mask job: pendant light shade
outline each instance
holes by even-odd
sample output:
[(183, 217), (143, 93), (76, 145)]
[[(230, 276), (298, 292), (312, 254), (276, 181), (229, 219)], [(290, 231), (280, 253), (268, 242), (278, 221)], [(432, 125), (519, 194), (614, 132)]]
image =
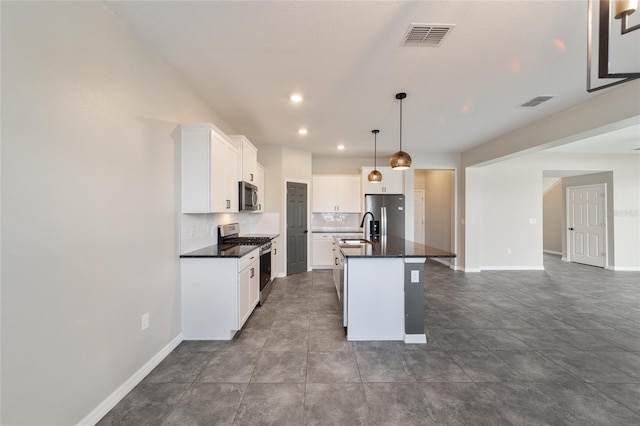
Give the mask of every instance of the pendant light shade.
[(382, 174), (377, 169), (377, 161), (376, 163), (377, 155), (377, 135), (379, 132), (379, 130), (371, 130), (374, 135), (374, 169), (368, 175), (368, 181), (371, 183), (382, 183)]
[(412, 160), (410, 155), (402, 150), (402, 100), (407, 97), (406, 93), (398, 93), (395, 98), (400, 100), (400, 135), (399, 142), (400, 150), (392, 155), (390, 162), (391, 167), (395, 170), (405, 170), (411, 167)]

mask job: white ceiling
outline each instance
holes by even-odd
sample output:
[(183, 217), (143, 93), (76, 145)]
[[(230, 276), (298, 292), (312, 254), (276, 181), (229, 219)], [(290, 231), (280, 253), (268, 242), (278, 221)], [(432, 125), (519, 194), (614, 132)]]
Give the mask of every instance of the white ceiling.
[[(443, 1), (128, 1), (107, 3), (125, 23), (181, 75), (228, 124), (258, 144), (284, 144), (305, 148), (317, 156), (369, 157), (373, 152), (372, 128), (380, 129), (377, 148), (381, 157), (397, 150), (399, 133), (399, 102), (394, 98), (397, 91), (409, 94), (403, 104), (403, 149), (415, 157), (433, 152), (459, 152), (595, 96), (585, 90), (587, 1)], [(456, 25), (440, 47), (400, 47), (410, 23), (445, 24)], [(532, 109), (519, 106), (538, 95), (554, 95), (553, 99)], [(306, 99), (300, 104), (290, 103), (289, 96), (298, 91)], [(306, 137), (296, 134), (301, 126), (310, 129)], [(337, 144), (345, 144), (345, 151), (336, 151)]]

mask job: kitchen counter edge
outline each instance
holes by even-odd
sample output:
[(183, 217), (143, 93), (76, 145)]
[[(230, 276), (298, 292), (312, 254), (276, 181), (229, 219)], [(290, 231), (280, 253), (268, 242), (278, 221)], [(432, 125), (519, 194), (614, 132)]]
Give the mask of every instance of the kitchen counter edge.
[[(222, 250), (219, 249), (218, 245), (213, 245), (182, 254), (178, 257), (183, 258), (240, 258), (258, 249), (260, 245), (248, 245), (236, 246), (230, 249)], [(272, 240), (279, 236), (279, 234), (251, 234), (254, 236), (268, 237)]]
[(458, 256), (454, 253), (450, 252), (404, 239), (393, 237), (389, 237), (386, 239), (381, 239), (370, 244), (355, 247), (345, 244), (340, 245), (341, 253), (347, 258), (454, 258)]

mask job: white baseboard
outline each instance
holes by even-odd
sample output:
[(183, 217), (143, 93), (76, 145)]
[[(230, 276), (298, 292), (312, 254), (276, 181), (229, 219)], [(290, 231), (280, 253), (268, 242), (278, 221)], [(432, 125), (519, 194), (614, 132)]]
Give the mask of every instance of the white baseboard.
[(626, 267), (615, 266), (611, 267), (612, 270), (617, 271), (635, 272), (640, 271), (640, 267)]
[(510, 271), (529, 271), (533, 270), (535, 271), (544, 270), (544, 266), (481, 266), (479, 270), (496, 270), (501, 271), (499, 270)]
[(560, 252), (549, 250), (543, 250), (544, 254), (545, 253), (556, 255), (562, 256), (563, 254), (564, 253)]
[(447, 266), (453, 266), (452, 261), (451, 263), (448, 259), (438, 258), (433, 258), (429, 259), (432, 260)]
[(570, 262), (570, 261), (567, 257), (563, 257), (562, 256), (561, 261), (566, 262)]
[(111, 394), (84, 418), (77, 424), (80, 426), (88, 425), (92, 426), (96, 424), (132, 390), (137, 385), (170, 353), (183, 341), (182, 332), (163, 348)]
[(460, 270), (466, 273), (470, 273), (481, 272), (481, 269), (479, 268), (474, 267), (474, 268), (469, 267), (465, 267), (459, 266), (457, 270)]
[(405, 334), (404, 343), (409, 344), (426, 344), (427, 342), (426, 335), (424, 334)]

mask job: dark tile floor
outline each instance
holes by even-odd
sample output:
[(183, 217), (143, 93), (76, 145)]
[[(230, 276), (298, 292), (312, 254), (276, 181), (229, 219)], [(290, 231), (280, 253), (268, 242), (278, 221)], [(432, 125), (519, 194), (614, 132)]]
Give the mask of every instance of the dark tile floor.
[(267, 304), (256, 309), (241, 332), (230, 342), (183, 342), (101, 421), (99, 425), (304, 425), (328, 424), (341, 425), (503, 425), (579, 424), (584, 425), (640, 425), (640, 273), (618, 272), (562, 262), (555, 256), (545, 255), (545, 271), (457, 273), (435, 262), (427, 261), (426, 318), (427, 345), (406, 345), (400, 342), (347, 342), (342, 329), (339, 307), (330, 271), (316, 271), (276, 280)]

